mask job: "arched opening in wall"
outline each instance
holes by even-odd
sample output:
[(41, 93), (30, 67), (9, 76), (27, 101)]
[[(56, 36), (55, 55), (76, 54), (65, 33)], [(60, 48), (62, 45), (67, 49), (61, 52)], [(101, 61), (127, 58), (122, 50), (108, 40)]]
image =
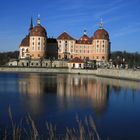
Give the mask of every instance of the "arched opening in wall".
[(102, 56), (102, 60), (105, 60), (105, 58), (106, 57)]
[(38, 63), (36, 63), (36, 66), (38, 66)]
[(68, 59), (68, 56), (66, 55), (65, 54), (64, 59)]
[(28, 49), (26, 49), (27, 54), (28, 53)]
[(97, 59), (99, 59), (98, 55), (96, 58)]
[(75, 68), (75, 64), (73, 64), (73, 68)]
[(27, 61), (27, 66), (28, 68), (29, 64)]
[(48, 66), (48, 63), (46, 63), (46, 66)]
[(71, 55), (71, 59), (73, 59), (73, 55)]
[(40, 54), (38, 54), (38, 57), (40, 57)]
[(89, 57), (86, 57), (86, 60), (89, 60)]
[(80, 58), (81, 60), (81, 55)]
[(58, 58), (61, 59), (61, 55), (59, 55)]

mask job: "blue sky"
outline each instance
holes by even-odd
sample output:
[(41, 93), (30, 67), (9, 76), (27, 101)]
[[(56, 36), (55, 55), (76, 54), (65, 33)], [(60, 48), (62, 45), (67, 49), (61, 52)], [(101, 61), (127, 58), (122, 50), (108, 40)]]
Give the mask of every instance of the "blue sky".
[(31, 16), (33, 17), (34, 25), (35, 25), (38, 14), (40, 14), (41, 19), (41, 23), (46, 29), (49, 37), (56, 37), (62, 33), (63, 31), (67, 31), (70, 35), (76, 38), (80, 38), (83, 34), (84, 29), (86, 29), (89, 36), (92, 36), (95, 31), (99, 28), (99, 22), (102, 17), (104, 24), (104, 28), (108, 31), (110, 35), (111, 44), (111, 50), (114, 51), (121, 50), (121, 51), (125, 50), (131, 52), (140, 52), (140, 42), (139, 44), (140, 38), (140, 0), (0, 0), (0, 51), (13, 51), (19, 49), (19, 45), (21, 41), (25, 36), (28, 32), (30, 21)]

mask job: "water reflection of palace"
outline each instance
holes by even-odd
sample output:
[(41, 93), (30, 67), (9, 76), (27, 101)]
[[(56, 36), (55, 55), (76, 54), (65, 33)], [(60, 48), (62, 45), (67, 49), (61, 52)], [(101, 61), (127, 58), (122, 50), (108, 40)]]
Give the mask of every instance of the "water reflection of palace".
[(24, 77), (20, 78), (19, 83), (19, 92), (20, 92), (22, 96), (21, 100), (22, 99), (25, 107), (29, 109), (29, 112), (32, 112), (34, 114), (40, 114), (40, 110), (41, 111), (43, 107), (41, 99), (42, 97), (42, 95), (44, 91), (44, 82), (42, 80), (40, 75), (39, 74), (31, 73), (33, 74), (28, 74), (26, 75), (25, 73)]
[(19, 90), (21, 94), (27, 97), (28, 97), (28, 104), (32, 109), (37, 110), (35, 111), (40, 110), (41, 104), (42, 104), (41, 99), (45, 96), (43, 95), (52, 94), (56, 94), (59, 100), (59, 105), (64, 108), (66, 109), (66, 108), (71, 106), (74, 104), (70, 101), (76, 97), (81, 100), (82, 100), (82, 105), (80, 106), (84, 107), (85, 103), (90, 102), (96, 113), (99, 114), (105, 111), (107, 106), (108, 96), (108, 87), (105, 83), (103, 84), (99, 79), (88, 76), (74, 75), (62, 75), (64, 74), (56, 75), (45, 75), (37, 74), (33, 73), (35, 74), (30, 74), (19, 80)]
[(40, 96), (41, 93), (43, 93), (44, 85), (42, 81), (41, 82), (41, 78), (40, 75), (38, 75), (34, 73), (35, 74), (30, 74), (26, 76), (25, 77), (20, 79), (19, 82), (19, 89), (20, 93), (27, 95), (31, 97)]
[(83, 101), (89, 99), (92, 103), (92, 107), (93, 105), (94, 111), (98, 114), (104, 112), (107, 106), (108, 94), (108, 87), (107, 85), (102, 83), (102, 82), (95, 78), (90, 78), (90, 76), (72, 75), (64, 76), (66, 75), (62, 75), (57, 77), (57, 93), (59, 97), (64, 98), (64, 100), (69, 100), (69, 98), (73, 98), (77, 97), (82, 99)]

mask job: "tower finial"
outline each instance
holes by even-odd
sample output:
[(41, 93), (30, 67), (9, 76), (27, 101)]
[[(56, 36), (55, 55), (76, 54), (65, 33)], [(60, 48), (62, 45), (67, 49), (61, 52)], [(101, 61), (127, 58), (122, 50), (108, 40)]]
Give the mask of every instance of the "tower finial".
[(99, 25), (100, 29), (103, 29), (103, 21), (101, 17), (100, 23), (100, 27)]
[(86, 28), (84, 31), (84, 35), (88, 34), (87, 33)]
[(37, 24), (40, 25), (41, 23), (40, 18), (40, 14), (38, 14)]
[(30, 27), (29, 30), (32, 30), (33, 28), (33, 18), (31, 17)]

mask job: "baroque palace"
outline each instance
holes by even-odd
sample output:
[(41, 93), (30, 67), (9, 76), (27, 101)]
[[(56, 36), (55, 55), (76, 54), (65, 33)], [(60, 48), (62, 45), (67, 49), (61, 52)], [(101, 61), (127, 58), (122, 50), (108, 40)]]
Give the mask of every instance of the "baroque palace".
[[(89, 37), (86, 32), (86, 30), (85, 30), (83, 35), (78, 39), (73, 38), (73, 37), (66, 32), (64, 32), (55, 39), (53, 38), (49, 38), (48, 39), (46, 30), (41, 24), (40, 17), (38, 17), (36, 26), (33, 26), (32, 18), (31, 20), (31, 24), (30, 26), (28, 35), (23, 39), (19, 47), (20, 48), (19, 61), (19, 65), (26, 66), (30, 65), (34, 66), (35, 61), (36, 65), (40, 65), (40, 64), (36, 62), (41, 61), (45, 61), (46, 59), (46, 63), (42, 65), (47, 67), (47, 60), (61, 61), (64, 60), (68, 62), (66, 63), (84, 63), (85, 59), (87, 61), (93, 61), (93, 60), (99, 63), (102, 62), (108, 62), (110, 53), (110, 41), (108, 32), (103, 28), (103, 24), (101, 20), (99, 29), (98, 29), (94, 32), (92, 37)], [(30, 64), (26, 61), (29, 60), (33, 62)], [(80, 67), (85, 67), (82, 65), (80, 64)]]

